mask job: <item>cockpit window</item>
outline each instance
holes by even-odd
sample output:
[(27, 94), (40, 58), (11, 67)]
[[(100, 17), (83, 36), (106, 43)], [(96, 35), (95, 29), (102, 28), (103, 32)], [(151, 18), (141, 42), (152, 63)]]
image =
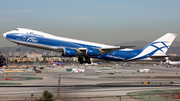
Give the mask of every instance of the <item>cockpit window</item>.
[(15, 30), (18, 31), (20, 30), (16, 28)]

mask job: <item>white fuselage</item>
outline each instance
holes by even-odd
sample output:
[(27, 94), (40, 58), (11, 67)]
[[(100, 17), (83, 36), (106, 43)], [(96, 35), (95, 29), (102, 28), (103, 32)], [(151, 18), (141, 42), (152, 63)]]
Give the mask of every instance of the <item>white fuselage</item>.
[(166, 60), (166, 64), (167, 63), (171, 65), (180, 65), (180, 61), (174, 61)]

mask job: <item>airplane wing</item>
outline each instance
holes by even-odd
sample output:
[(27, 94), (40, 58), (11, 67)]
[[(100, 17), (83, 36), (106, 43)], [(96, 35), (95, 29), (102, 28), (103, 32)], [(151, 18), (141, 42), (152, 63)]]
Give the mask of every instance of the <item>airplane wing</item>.
[[(117, 50), (128, 48), (134, 47), (136, 46), (116, 46), (118, 47), (110, 48), (92, 48), (94, 49), (98, 49), (100, 52), (100, 54), (104, 54), (109, 53), (112, 51)], [(80, 53), (85, 54), (87, 49), (88, 48), (78, 48), (80, 49), (75, 49), (78, 50)]]
[(136, 47), (134, 46), (118, 46), (120, 47), (112, 48), (101, 48), (101, 50), (105, 53), (110, 53), (111, 51), (118, 50), (122, 49)]
[[(112, 51), (117, 50), (128, 48), (134, 47), (136, 46), (117, 46), (116, 48), (116, 46), (112, 48), (92, 48), (94, 49), (98, 49), (100, 53), (100, 54), (104, 54), (109, 53)], [(73, 49), (77, 50), (77, 53), (80, 54), (84, 54), (85, 56), (87, 48), (70, 48)], [(65, 47), (56, 47), (55, 49), (60, 52), (65, 52), (63, 51), (67, 48)]]
[(64, 48), (62, 47), (57, 47), (56, 49), (61, 52), (65, 51), (64, 50)]

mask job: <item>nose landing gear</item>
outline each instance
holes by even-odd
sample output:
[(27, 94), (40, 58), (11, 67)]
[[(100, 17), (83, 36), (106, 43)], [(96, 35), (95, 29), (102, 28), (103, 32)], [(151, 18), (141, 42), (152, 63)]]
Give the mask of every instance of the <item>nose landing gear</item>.
[(18, 44), (17, 52), (20, 52), (20, 49)]
[(91, 64), (91, 61), (89, 57), (87, 57), (80, 55), (79, 57), (78, 55), (78, 60), (80, 64), (86, 63)]
[(17, 52), (20, 52), (20, 48), (17, 48)]

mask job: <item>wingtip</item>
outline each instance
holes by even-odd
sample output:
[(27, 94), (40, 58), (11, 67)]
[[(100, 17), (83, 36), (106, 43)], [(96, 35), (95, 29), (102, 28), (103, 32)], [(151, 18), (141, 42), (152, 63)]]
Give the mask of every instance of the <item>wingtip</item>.
[(166, 34), (171, 34), (175, 36), (177, 36), (177, 34), (172, 33), (168, 33)]

